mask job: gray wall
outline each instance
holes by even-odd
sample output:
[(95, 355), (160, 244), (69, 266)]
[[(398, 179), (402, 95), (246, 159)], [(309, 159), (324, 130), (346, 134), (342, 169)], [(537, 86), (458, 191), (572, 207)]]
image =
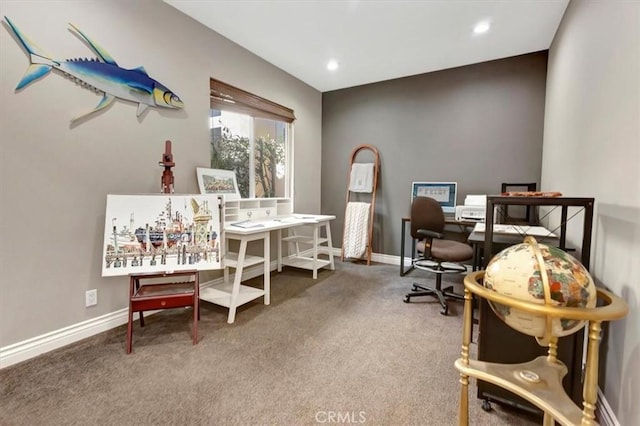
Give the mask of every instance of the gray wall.
[[(590, 271), (599, 284), (604, 285), (626, 300), (630, 313), (625, 319), (610, 323), (606, 356), (605, 382), (599, 385), (621, 425), (639, 424), (640, 406), (637, 401), (640, 390), (640, 255), (640, 127), (640, 2), (571, 1), (550, 49), (545, 122), (542, 174), (542, 187), (546, 190), (558, 190), (569, 196), (590, 196), (595, 198), (594, 233)], [(568, 227), (568, 239), (574, 243), (581, 238), (580, 230)]]
[[(106, 194), (159, 193), (162, 169), (158, 165), (166, 139), (172, 140), (176, 166), (174, 170), (177, 194), (198, 192), (194, 168), (209, 166), (209, 77), (213, 77), (294, 109), (296, 115), (295, 130), (296, 142), (294, 164), (307, 164), (321, 156), (321, 93), (285, 73), (162, 2), (154, 0), (48, 1), (0, 1), (0, 16), (7, 16), (32, 40), (56, 59), (96, 56), (67, 28), (71, 21), (115, 57), (120, 66), (128, 68), (144, 66), (151, 76), (175, 91), (187, 105), (183, 111), (150, 109), (137, 119), (135, 104), (121, 101), (77, 125), (70, 126), (71, 117), (95, 108), (101, 97), (54, 72), (17, 93), (15, 88), (29, 65), (25, 53), (4, 25), (0, 29), (0, 139), (0, 338), (0, 348), (127, 308), (128, 281), (125, 277), (101, 278), (100, 265)], [(320, 168), (295, 167), (295, 208), (301, 211), (320, 212)], [(98, 306), (85, 308), (85, 290), (98, 289)]]
[(377, 195), (373, 253), (398, 255), (400, 251), (400, 219), (409, 214), (412, 181), (458, 181), (457, 203), (462, 204), (466, 194), (499, 194), (501, 182), (540, 182), (547, 52), (531, 54), (378, 83), (323, 93), (322, 132), (322, 212), (338, 216), (332, 227), (336, 247), (341, 247), (350, 153), (358, 144), (371, 144), (378, 148), (381, 158), (381, 171)]

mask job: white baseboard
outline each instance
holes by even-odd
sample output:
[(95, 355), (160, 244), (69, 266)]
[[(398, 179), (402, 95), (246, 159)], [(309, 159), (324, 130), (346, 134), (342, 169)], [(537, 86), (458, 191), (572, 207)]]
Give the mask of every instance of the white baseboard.
[(29, 359), (39, 355), (67, 345), (127, 323), (128, 319), (128, 309), (122, 309), (117, 311), (85, 321), (51, 332), (4, 347), (0, 348), (0, 369), (4, 368)]
[(620, 426), (620, 424), (612, 409), (608, 403), (601, 390), (598, 387), (597, 398), (596, 413), (596, 417), (600, 425), (605, 426)]
[[(128, 323), (128, 307), (120, 310), (47, 333), (42, 335), (0, 348), (0, 369), (2, 369), (45, 353), (62, 347), (122, 325)], [(243, 281), (262, 275), (263, 268), (260, 264), (243, 270)], [(202, 284), (202, 288), (221, 283), (223, 278), (219, 278)], [(271, 270), (276, 270), (277, 263), (272, 261)], [(145, 312), (145, 316), (151, 315), (159, 311)]]
[[(371, 261), (386, 264), (396, 265), (400, 265), (400, 256), (390, 255), (384, 254), (372, 253), (371, 257)], [(334, 247), (332, 252), (334, 257), (339, 258), (342, 256), (341, 248)], [(410, 258), (405, 258), (405, 265), (408, 266), (412, 263)], [(365, 258), (359, 258), (359, 260), (366, 260), (366, 256)]]

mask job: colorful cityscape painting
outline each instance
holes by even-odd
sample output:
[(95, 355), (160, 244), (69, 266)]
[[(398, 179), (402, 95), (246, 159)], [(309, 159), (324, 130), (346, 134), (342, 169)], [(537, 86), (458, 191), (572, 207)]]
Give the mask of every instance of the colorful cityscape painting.
[(133, 274), (190, 270), (208, 270), (221, 268), (221, 226), (218, 195), (171, 195), (167, 194), (149, 195), (116, 195), (108, 194), (107, 198), (102, 263), (102, 277)]

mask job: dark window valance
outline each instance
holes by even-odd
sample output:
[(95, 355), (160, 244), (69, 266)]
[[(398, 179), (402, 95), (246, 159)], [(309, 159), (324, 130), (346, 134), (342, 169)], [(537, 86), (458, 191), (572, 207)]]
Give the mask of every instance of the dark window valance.
[(295, 120), (294, 112), (290, 109), (263, 98), (214, 79), (210, 79), (210, 105), (212, 109), (225, 110), (245, 114), (256, 117), (266, 118), (290, 123)]

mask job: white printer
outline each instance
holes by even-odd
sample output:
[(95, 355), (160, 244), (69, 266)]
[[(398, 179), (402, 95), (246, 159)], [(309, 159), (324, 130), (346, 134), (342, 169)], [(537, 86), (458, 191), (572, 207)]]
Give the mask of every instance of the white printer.
[(455, 213), (455, 221), (473, 221), (484, 222), (486, 214), (486, 195), (466, 195), (464, 205), (460, 206), (456, 206)]

